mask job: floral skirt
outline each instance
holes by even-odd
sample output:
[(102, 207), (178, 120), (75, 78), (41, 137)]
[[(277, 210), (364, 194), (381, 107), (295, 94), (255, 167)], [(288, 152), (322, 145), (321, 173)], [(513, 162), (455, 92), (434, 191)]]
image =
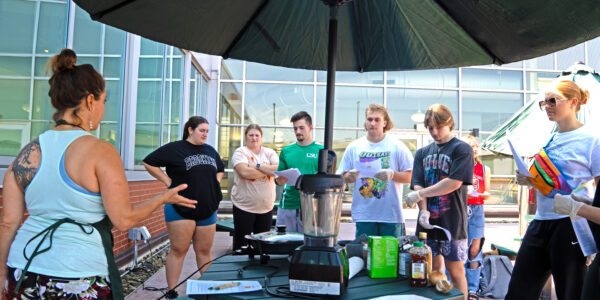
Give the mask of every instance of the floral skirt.
[(16, 299), (20, 300), (25, 299), (47, 299), (51, 300), (58, 299), (77, 299), (81, 300), (96, 299), (112, 299), (112, 295), (108, 276), (96, 276), (84, 278), (63, 278), (43, 275), (31, 272), (27, 272), (17, 293), (13, 292), (21, 275), (21, 269), (9, 268), (7, 279), (7, 288), (4, 295), (5, 299), (11, 300)]

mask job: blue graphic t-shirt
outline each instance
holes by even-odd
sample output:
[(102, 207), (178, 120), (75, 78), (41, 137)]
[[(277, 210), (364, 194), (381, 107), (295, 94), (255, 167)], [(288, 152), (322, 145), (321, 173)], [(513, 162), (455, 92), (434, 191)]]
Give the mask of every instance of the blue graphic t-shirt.
[(392, 180), (382, 181), (373, 176), (383, 169), (391, 169), (397, 172), (411, 170), (413, 161), (412, 155), (406, 145), (399, 140), (386, 135), (384, 139), (377, 143), (371, 143), (364, 137), (354, 141), (347, 147), (338, 170), (339, 174), (355, 169), (359, 171), (359, 176), (354, 185), (352, 208), (352, 217), (355, 222), (368, 222), (399, 223), (404, 222), (401, 206), (403, 185)]
[(224, 172), (224, 164), (216, 150), (211, 146), (207, 144), (197, 145), (192, 144), (184, 140), (169, 143), (157, 149), (148, 155), (143, 161), (146, 164), (157, 167), (166, 167), (166, 174), (173, 180), (170, 187), (174, 187), (184, 183), (188, 184), (187, 188), (179, 192), (180, 195), (198, 201), (195, 209), (174, 205), (174, 207), (181, 216), (187, 219), (203, 220), (209, 217), (218, 209), (219, 203), (222, 199), (220, 184), (215, 175), (220, 172)]
[[(474, 163), (472, 147), (456, 138), (452, 138), (448, 143), (440, 144), (433, 143), (418, 150), (415, 157), (411, 183), (411, 190), (417, 185), (425, 188), (436, 184), (446, 178), (458, 180), (463, 182), (460, 188), (448, 194), (434, 197), (427, 198), (427, 208), (430, 213), (430, 224), (443, 227), (449, 230), (453, 240), (467, 239), (467, 190), (466, 185), (472, 185)], [(423, 231), (427, 232), (429, 240), (446, 240), (445, 234), (440, 230), (425, 230), (417, 223), (417, 233)]]

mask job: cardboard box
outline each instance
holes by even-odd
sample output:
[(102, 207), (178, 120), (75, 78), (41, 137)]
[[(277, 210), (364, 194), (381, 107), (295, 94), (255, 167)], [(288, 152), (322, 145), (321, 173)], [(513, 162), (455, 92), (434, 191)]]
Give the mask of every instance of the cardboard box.
[(389, 236), (370, 236), (368, 239), (368, 249), (367, 265), (368, 273), (371, 278), (392, 278), (397, 277), (398, 269), (398, 250), (399, 244), (397, 238)]

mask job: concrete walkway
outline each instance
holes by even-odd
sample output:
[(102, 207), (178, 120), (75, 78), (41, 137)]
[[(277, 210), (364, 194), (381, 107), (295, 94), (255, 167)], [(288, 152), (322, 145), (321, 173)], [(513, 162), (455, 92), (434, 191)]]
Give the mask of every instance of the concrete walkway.
[[(513, 242), (513, 238), (518, 237), (518, 223), (486, 223), (486, 239), (483, 251), (490, 251), (490, 243), (506, 243)], [(232, 249), (232, 239), (227, 232), (217, 232), (215, 236), (212, 252), (213, 257), (217, 257), (226, 253)], [(144, 290), (141, 286), (126, 298), (127, 300), (150, 299), (156, 299), (162, 296), (162, 293), (157, 291), (150, 291)], [(163, 288), (167, 286), (164, 267), (156, 273), (145, 282), (143, 286), (150, 287)], [(191, 246), (185, 259), (182, 273), (180, 280), (184, 279), (197, 269), (193, 250)], [(355, 223), (341, 223), (338, 240), (345, 240), (354, 239), (355, 227)], [(408, 234), (414, 234), (416, 223), (415, 219), (408, 219), (406, 225)], [(182, 284), (177, 290), (180, 296), (185, 295), (186, 284)], [(192, 279), (199, 279), (198, 273), (192, 277)]]

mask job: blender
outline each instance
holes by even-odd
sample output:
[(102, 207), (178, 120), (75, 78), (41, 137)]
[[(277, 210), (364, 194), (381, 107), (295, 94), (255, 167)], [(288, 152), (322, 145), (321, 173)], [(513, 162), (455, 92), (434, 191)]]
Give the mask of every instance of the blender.
[[(328, 295), (340, 297), (348, 281), (348, 264), (345, 249), (335, 243), (339, 230), (343, 196), (345, 187), (344, 176), (320, 172), (312, 175), (301, 175), (296, 182), (296, 187), (299, 191), (300, 195), (304, 240), (304, 244), (296, 249), (291, 258), (289, 269), (289, 277), (290, 291), (298, 293), (323, 296)], [(329, 158), (322, 161), (329, 162), (335, 168), (335, 152), (324, 149), (319, 152), (319, 161), (324, 156)]]

